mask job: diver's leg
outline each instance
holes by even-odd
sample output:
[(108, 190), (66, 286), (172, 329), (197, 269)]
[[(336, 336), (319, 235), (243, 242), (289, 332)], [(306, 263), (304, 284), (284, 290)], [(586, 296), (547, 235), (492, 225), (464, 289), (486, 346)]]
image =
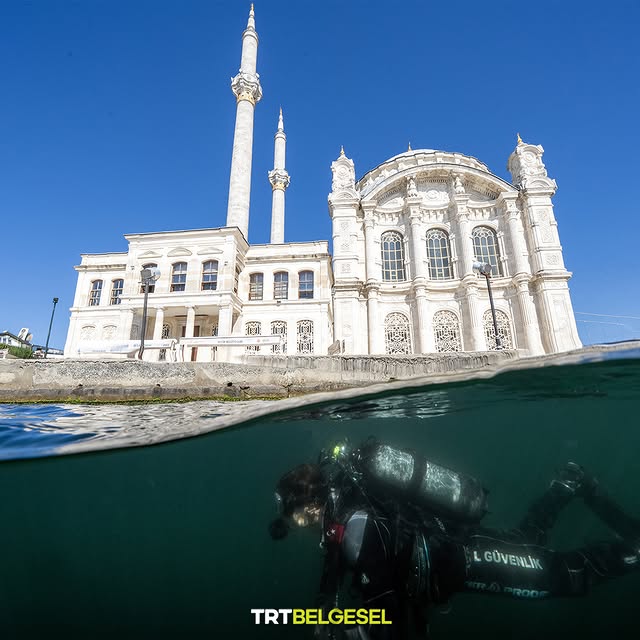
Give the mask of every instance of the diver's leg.
[(593, 492), (584, 496), (585, 503), (600, 519), (628, 544), (640, 551), (640, 521), (627, 514), (625, 511), (598, 486)]

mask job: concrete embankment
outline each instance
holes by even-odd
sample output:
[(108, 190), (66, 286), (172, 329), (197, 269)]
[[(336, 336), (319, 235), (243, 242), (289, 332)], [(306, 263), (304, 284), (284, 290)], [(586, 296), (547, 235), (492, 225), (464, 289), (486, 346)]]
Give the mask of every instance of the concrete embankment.
[(233, 364), (216, 362), (204, 363), (141, 362), (134, 360), (0, 360), (0, 402), (87, 401), (128, 401), (158, 399), (252, 398), (263, 397), (283, 398), (298, 394), (361, 387), (377, 383), (453, 374), (496, 367), (518, 359), (515, 351), (400, 356), (247, 356), (244, 364)]

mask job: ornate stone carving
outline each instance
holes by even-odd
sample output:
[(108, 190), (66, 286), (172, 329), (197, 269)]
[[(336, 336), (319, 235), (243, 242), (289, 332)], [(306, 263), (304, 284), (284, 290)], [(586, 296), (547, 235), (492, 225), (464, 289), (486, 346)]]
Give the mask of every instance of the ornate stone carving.
[(411, 176), (406, 178), (406, 187), (407, 197), (412, 198), (418, 196), (418, 191), (416, 185), (415, 179)]
[(332, 180), (332, 194), (335, 196), (339, 191), (341, 196), (348, 197), (358, 197), (355, 184), (355, 170), (353, 161), (341, 153), (340, 157), (332, 163), (331, 168), (333, 177)]
[(459, 174), (454, 174), (453, 178), (454, 180), (454, 190), (456, 194), (464, 194), (465, 192), (465, 188), (461, 178)]
[(274, 169), (268, 172), (268, 177), (271, 184), (273, 190), (279, 189), (284, 191), (288, 187), (290, 183), (290, 178), (288, 172), (284, 169)]
[(240, 71), (235, 77), (231, 79), (231, 87), (238, 103), (242, 100), (250, 101), (253, 106), (262, 98), (262, 91), (259, 80), (259, 75)]

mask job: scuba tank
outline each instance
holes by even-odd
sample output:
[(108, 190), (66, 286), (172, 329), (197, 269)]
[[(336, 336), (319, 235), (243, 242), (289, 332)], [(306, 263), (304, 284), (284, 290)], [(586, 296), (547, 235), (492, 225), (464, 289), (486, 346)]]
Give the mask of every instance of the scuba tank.
[(398, 501), (405, 501), (459, 521), (471, 522), (480, 520), (487, 512), (487, 492), (475, 478), (431, 462), (424, 457), (407, 450), (398, 449), (371, 439), (361, 447), (349, 453), (345, 445), (334, 447), (332, 458), (337, 461), (342, 460), (344, 469), (350, 472), (347, 474), (361, 486), (388, 493)]

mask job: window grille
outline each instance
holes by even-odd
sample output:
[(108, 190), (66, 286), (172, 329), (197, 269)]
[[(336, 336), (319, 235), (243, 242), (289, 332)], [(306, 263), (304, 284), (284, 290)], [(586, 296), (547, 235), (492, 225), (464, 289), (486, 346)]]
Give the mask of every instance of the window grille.
[(313, 354), (314, 350), (314, 331), (313, 322), (309, 320), (302, 320), (297, 322), (297, 354)]
[(390, 313), (385, 320), (385, 348), (387, 354), (407, 354), (412, 353), (409, 320), (404, 314), (398, 313)]
[(282, 335), (284, 339), (282, 344), (278, 344), (272, 345), (272, 353), (277, 354), (286, 354), (287, 348), (287, 323), (284, 321), (273, 321), (271, 324), (271, 335)]
[(433, 323), (435, 338), (435, 347), (437, 352), (457, 352), (462, 351), (462, 345), (459, 320), (455, 314), (450, 311), (443, 310), (435, 313), (433, 319)]
[(398, 232), (392, 231), (383, 234), (381, 240), (382, 262), (382, 280), (389, 282), (406, 281), (404, 261), (404, 248), (402, 235)]
[[(170, 325), (165, 323), (162, 327), (161, 339), (168, 339), (170, 336)], [(166, 361), (166, 349), (161, 349), (159, 352), (159, 361)]]
[[(496, 310), (496, 321), (498, 332), (498, 336), (500, 337), (501, 343), (503, 349), (513, 349), (513, 344), (510, 323), (507, 314), (500, 310)], [(483, 326), (488, 350), (497, 350), (492, 315), (490, 308), (483, 313)]]
[[(257, 321), (246, 322), (245, 329), (245, 335), (250, 336), (256, 336), (261, 335), (261, 323)], [(252, 354), (260, 352), (260, 345), (246, 345), (246, 352)]]

